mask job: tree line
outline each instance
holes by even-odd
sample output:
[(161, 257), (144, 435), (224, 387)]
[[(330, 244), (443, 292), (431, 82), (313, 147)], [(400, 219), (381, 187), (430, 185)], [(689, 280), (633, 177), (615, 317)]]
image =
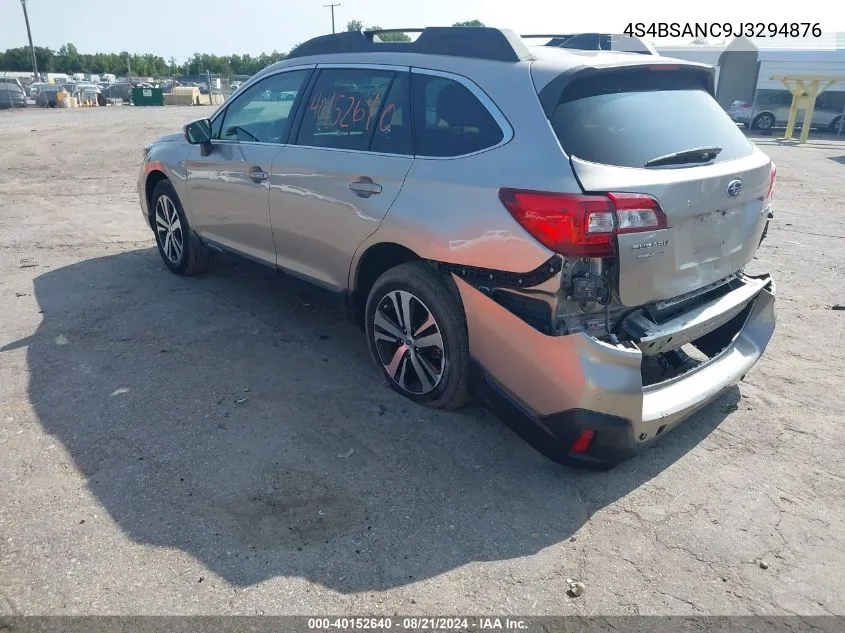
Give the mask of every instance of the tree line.
[[(80, 53), (74, 44), (68, 43), (56, 50), (46, 47), (35, 46), (34, 51), (39, 72), (84, 73), (163, 77), (168, 76), (196, 75), (208, 72), (225, 76), (238, 75), (252, 75), (267, 66), (285, 58), (287, 54), (275, 51), (254, 56), (249, 54), (221, 56), (204, 53), (196, 53), (180, 65), (174, 57), (167, 60), (160, 56), (151, 54), (131, 54), (126, 51), (115, 53)], [(0, 51), (0, 71), (23, 71), (31, 69), (31, 58), (28, 46)], [(405, 33), (386, 33), (379, 36), (383, 41), (410, 41)], [(379, 30), (378, 26), (364, 28), (363, 23), (353, 19), (347, 25), (347, 31), (366, 30)], [(457, 22), (452, 26), (484, 26), (479, 20)]]
[[(79, 53), (74, 44), (70, 43), (61, 47), (58, 51), (38, 46), (34, 47), (37, 66), (40, 73), (81, 73), (163, 77), (174, 75), (198, 75), (207, 71), (213, 74), (230, 75), (252, 75), (268, 65), (285, 58), (286, 54), (275, 51), (254, 56), (248, 54), (223, 56), (196, 53), (180, 65), (173, 56), (168, 60), (154, 54), (131, 54), (125, 51), (117, 53)], [(29, 47), (19, 47), (0, 52), (0, 71), (21, 71), (30, 70), (32, 66)]]

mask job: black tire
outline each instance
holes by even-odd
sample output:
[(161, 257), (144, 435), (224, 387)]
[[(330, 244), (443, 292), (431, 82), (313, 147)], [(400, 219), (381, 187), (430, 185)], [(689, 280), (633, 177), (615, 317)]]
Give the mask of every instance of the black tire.
[(769, 113), (761, 113), (754, 118), (751, 126), (753, 130), (769, 131), (775, 126), (775, 117)]
[[(365, 328), (371, 357), (390, 387), (402, 395), (419, 404), (436, 409), (454, 409), (463, 405), (469, 400), (468, 387), (470, 364), (467, 326), (463, 310), (437, 273), (423, 262), (409, 262), (390, 269), (377, 279), (368, 296), (365, 311)], [(434, 325), (440, 333), (442, 344), (439, 381), (433, 389), (426, 393), (415, 393), (404, 388), (389, 373), (380, 356), (389, 342), (376, 343), (376, 311), (381, 308), (383, 300), (387, 306), (390, 297), (401, 291), (409, 293), (417, 299), (411, 312), (428, 311), (434, 319)], [(410, 350), (407, 360), (403, 358), (403, 363), (412, 365)]]
[[(150, 215), (157, 246), (161, 257), (165, 265), (174, 273), (185, 276), (194, 276), (207, 271), (212, 267), (215, 252), (203, 245), (195, 233), (191, 230), (177, 193), (169, 180), (163, 179), (155, 187), (150, 202)], [(173, 258), (165, 251), (166, 233), (158, 230), (157, 213), (160, 201), (167, 208), (167, 203), (162, 200), (163, 197), (172, 202), (179, 220), (178, 236), (181, 241), (182, 249), (179, 258)], [(173, 232), (174, 238), (178, 232)]]
[[(831, 123), (829, 128), (832, 133), (837, 134), (839, 126), (842, 116), (840, 115), (835, 118)], [(845, 125), (843, 125), (843, 131), (845, 131)]]

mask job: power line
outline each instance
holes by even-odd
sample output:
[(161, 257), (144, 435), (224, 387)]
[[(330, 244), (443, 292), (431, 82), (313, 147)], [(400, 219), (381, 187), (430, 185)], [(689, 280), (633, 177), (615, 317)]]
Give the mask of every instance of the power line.
[(341, 6), (341, 3), (333, 3), (331, 4), (323, 5), (324, 8), (331, 8), (332, 24), (332, 33), (335, 34), (335, 10), (334, 12), (335, 7)]
[(37, 62), (35, 53), (33, 43), (27, 9), (26, 0), (21, 0), (27, 31), (33, 71), (34, 75), (38, 78), (38, 73)]

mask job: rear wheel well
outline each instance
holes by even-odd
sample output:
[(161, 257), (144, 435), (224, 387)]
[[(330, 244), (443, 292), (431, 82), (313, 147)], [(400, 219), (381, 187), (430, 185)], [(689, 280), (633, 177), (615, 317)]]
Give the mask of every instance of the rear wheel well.
[(363, 254), (357, 268), (351, 307), (353, 311), (354, 321), (363, 327), (365, 307), (369, 293), (376, 280), (389, 269), (404, 263), (421, 260), (419, 256), (408, 248), (395, 243), (381, 243), (372, 246)]
[(152, 226), (154, 210), (152, 204), (152, 199), (155, 188), (162, 180), (166, 180), (167, 176), (162, 172), (157, 170), (149, 173), (145, 183), (145, 191), (148, 213)]

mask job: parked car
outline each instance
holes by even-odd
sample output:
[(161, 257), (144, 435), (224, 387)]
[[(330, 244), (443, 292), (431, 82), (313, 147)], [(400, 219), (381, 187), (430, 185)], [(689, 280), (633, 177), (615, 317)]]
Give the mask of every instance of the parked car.
[(4, 76), (0, 72), (0, 86), (5, 85), (13, 85), (22, 90), (24, 89), (20, 81), (17, 77)]
[(61, 92), (65, 92), (69, 95), (70, 94), (63, 85), (53, 84), (45, 84), (40, 87), (35, 98), (36, 105), (40, 107), (48, 107), (53, 108), (59, 106), (59, 99), (58, 94)]
[[(732, 102), (729, 114), (734, 121), (744, 124), (748, 129), (765, 131), (778, 127), (783, 127), (787, 125), (790, 110), (792, 102), (792, 95), (786, 91), (773, 91), (768, 90), (759, 92), (754, 104), (739, 100)], [(843, 109), (841, 99), (837, 100), (833, 93), (822, 93), (817, 99), (811, 122), (813, 128), (837, 131), (842, 117)], [(803, 125), (805, 110), (799, 108), (796, 118), (796, 128)]]
[(29, 98), (34, 99), (36, 98), (39, 90), (42, 86), (46, 85), (46, 82), (42, 82), (38, 81), (39, 82), (34, 82), (30, 84), (26, 87), (27, 95), (28, 93)]
[(131, 84), (123, 83), (113, 83), (104, 88), (101, 87), (101, 94), (108, 100), (118, 100), (124, 103), (131, 103), (132, 88)]
[[(257, 74), (213, 115), (145, 147), (138, 182), (141, 209), (165, 265), (178, 275), (197, 275), (211, 268), (216, 251), (234, 252), (315, 284), (340, 300), (364, 331), (374, 364), (392, 389), (420, 405), (447, 410), (459, 407), (474, 393), (535, 447), (557, 462), (606, 469), (654, 441), (744, 377), (762, 354), (774, 331), (774, 283), (770, 276), (745, 273), (769, 224), (775, 175), (774, 163), (739, 130), (713, 98), (713, 71), (708, 66), (655, 56), (528, 46), (510, 30), (453, 27), (425, 29), (414, 43), (384, 43), (355, 32), (318, 37), (301, 45), (292, 55)], [(266, 92), (296, 94), (290, 104), (264, 100)]]
[(71, 94), (78, 99), (81, 103), (88, 102), (94, 102), (99, 103), (104, 97), (101, 89), (97, 84), (83, 83), (77, 83)]
[(27, 102), (26, 95), (23, 89), (11, 83), (0, 83), (0, 109), (9, 109), (27, 107)]
[(264, 91), (260, 97), (261, 100), (266, 101), (292, 101), (296, 98), (296, 93), (291, 91), (281, 91), (268, 89)]

